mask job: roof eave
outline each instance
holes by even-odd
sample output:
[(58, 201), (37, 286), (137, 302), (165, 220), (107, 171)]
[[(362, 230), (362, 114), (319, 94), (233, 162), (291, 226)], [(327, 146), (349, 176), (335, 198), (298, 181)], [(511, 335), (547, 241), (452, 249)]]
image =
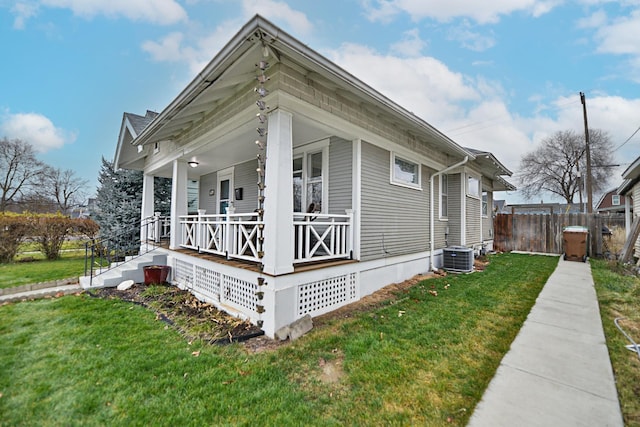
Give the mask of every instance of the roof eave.
[(160, 128), (216, 80), (209, 79), (224, 68), (245, 45), (247, 50), (254, 44), (247, 40), (260, 29), (273, 38), (272, 43), (282, 44), (314, 65), (344, 82), (375, 102), (419, 128), (426, 130), (438, 139), (439, 143), (445, 144), (449, 151), (462, 157), (467, 156), (474, 160), (476, 156), (455, 142), (431, 125), (378, 92), (346, 71), (311, 49), (259, 15), (255, 15), (251, 20), (246, 23), (209, 63), (173, 101), (134, 139), (133, 144), (138, 145), (147, 143)]

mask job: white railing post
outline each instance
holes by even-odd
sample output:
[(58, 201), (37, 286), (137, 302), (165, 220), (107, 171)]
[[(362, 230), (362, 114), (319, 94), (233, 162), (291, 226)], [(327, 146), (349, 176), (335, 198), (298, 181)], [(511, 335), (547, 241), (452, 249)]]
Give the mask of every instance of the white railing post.
[(234, 234), (232, 220), (232, 216), (235, 212), (235, 208), (231, 205), (226, 207), (226, 216), (224, 225), (224, 229), (225, 245), (223, 249), (226, 253), (227, 260), (230, 258), (230, 254), (234, 254), (235, 252), (233, 247), (235, 246), (231, 240)]
[(354, 258), (352, 254), (354, 241), (354, 209), (346, 209), (346, 213), (348, 217), (348, 224), (345, 229), (346, 237), (346, 242), (347, 244), (346, 251), (350, 258)]
[(152, 227), (153, 225), (153, 239), (155, 243), (159, 243), (161, 238), (161, 227), (160, 212), (154, 212), (153, 222)]
[(196, 230), (195, 244), (199, 252), (201, 245), (202, 247), (205, 241), (204, 236), (205, 226), (203, 218), (207, 210), (202, 209), (198, 209), (198, 220)]

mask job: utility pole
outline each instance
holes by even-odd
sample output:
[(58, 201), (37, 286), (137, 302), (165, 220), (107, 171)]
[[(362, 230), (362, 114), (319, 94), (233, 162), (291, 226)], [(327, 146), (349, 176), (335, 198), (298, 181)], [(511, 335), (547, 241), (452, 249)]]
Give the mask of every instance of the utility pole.
[(591, 164), (591, 160), (589, 138), (589, 134), (587, 118), (586, 101), (584, 93), (580, 92), (580, 97), (583, 108), (584, 123), (585, 131), (586, 155), (586, 170), (587, 204), (587, 213), (593, 213), (592, 198), (592, 183)]

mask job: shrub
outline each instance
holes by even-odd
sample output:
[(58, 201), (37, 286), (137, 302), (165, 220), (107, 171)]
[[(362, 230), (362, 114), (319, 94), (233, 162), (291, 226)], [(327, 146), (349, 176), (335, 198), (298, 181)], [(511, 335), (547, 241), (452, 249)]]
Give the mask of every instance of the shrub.
[(0, 214), (0, 262), (5, 263), (12, 262), (18, 251), (20, 245), (24, 239), (32, 234), (33, 230), (33, 223), (24, 215), (9, 213)]

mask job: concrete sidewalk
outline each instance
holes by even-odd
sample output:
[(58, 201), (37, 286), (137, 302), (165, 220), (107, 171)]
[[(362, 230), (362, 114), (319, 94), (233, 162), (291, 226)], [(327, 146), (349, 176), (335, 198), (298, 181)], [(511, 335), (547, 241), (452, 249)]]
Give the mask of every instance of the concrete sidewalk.
[(472, 427), (505, 426), (623, 426), (623, 422), (612, 370), (604, 335), (591, 271), (588, 263), (565, 261), (561, 258), (557, 267), (545, 285), (523, 326), (501, 363), (496, 373), (467, 425)]

